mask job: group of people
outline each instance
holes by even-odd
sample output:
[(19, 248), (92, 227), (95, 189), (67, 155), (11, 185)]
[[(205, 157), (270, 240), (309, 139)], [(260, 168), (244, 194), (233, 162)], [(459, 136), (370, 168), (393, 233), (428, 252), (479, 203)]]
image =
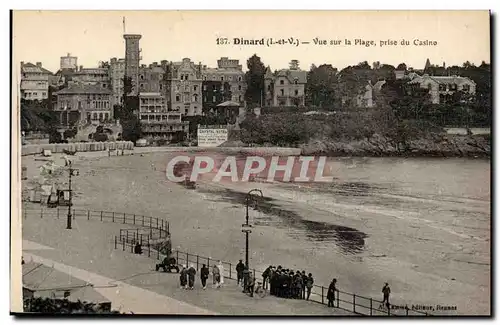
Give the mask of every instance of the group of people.
[[(262, 290), (269, 290), (270, 294), (281, 298), (309, 300), (314, 283), (314, 279), (311, 273), (306, 274), (305, 271), (286, 269), (280, 266), (270, 266), (262, 273), (263, 283)], [(244, 263), (240, 260), (236, 266), (237, 276), (237, 283), (243, 287), (243, 292), (253, 296), (255, 289), (255, 276)], [(181, 265), (180, 276), (180, 286), (184, 289), (193, 290), (197, 271), (192, 263), (189, 268), (185, 265)], [(224, 283), (224, 270), (222, 262), (220, 261), (212, 267), (213, 288), (221, 288)], [(337, 295), (337, 279), (334, 277), (329, 286), (326, 295), (328, 303), (328, 307), (335, 307), (335, 302)], [(200, 279), (204, 291), (207, 287), (207, 281), (210, 274), (210, 269), (203, 263), (200, 273)], [(390, 289), (389, 284), (387, 282), (382, 289), (383, 297), (383, 303), (388, 308), (390, 307), (389, 303)]]
[[(180, 286), (182, 289), (186, 289), (190, 290), (194, 289), (195, 280), (197, 271), (193, 264), (190, 264), (189, 269), (186, 265), (182, 265), (179, 273), (180, 277)], [(224, 283), (224, 270), (221, 260), (217, 265), (213, 265), (212, 269), (213, 285), (214, 288), (220, 288)], [(207, 287), (207, 281), (210, 275), (210, 271), (206, 264), (203, 264), (200, 273), (200, 279), (204, 291)]]
[(312, 288), (314, 284), (314, 279), (311, 272), (307, 274), (304, 270), (300, 271), (298, 270), (294, 271), (290, 269), (286, 269), (279, 265), (278, 267), (270, 266), (262, 273), (264, 289), (269, 288), (270, 294), (279, 297), (293, 299), (302, 299), (309, 300)]

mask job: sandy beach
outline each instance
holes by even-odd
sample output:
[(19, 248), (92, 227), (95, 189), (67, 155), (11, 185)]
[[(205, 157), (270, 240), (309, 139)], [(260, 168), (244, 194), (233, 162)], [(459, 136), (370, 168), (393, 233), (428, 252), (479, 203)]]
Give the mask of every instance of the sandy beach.
[[(249, 213), (254, 229), (250, 237), (251, 267), (262, 269), (271, 264), (312, 272), (318, 285), (326, 285), (336, 276), (340, 290), (380, 299), (383, 282), (390, 282), (393, 303), (456, 306), (458, 314), (488, 314), (490, 306), (490, 161), (465, 159), (333, 158), (327, 162), (335, 177), (331, 184), (305, 184), (245, 182), (233, 183), (213, 183), (209, 178), (201, 180), (194, 191), (169, 181), (165, 176), (166, 164), (174, 153), (159, 152), (110, 157), (95, 153), (77, 153), (73, 166), (80, 169), (80, 175), (73, 180), (75, 207), (124, 212), (159, 217), (169, 221), (174, 248), (235, 263), (244, 256), (244, 236), (241, 229), (245, 214), (244, 203), (245, 193), (252, 188), (260, 188), (266, 197)], [(29, 180), (39, 173), (38, 167), (45, 161), (35, 160), (35, 155), (22, 158), (22, 164), (27, 167)], [(53, 158), (58, 165), (63, 160), (55, 154)]]

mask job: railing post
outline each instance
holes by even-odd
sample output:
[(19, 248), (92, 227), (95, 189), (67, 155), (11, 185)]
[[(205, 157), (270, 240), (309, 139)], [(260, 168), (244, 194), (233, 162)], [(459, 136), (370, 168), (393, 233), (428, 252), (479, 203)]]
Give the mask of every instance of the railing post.
[(371, 297), (370, 300), (370, 316), (372, 316), (373, 301)]
[(127, 214), (123, 213), (123, 224), (127, 223), (126, 222), (126, 215)]
[(176, 254), (176, 258), (177, 264), (180, 264), (179, 257), (179, 252), (177, 249)]
[(152, 217), (149, 217), (149, 227), (152, 228)]
[(409, 309), (406, 305), (405, 311), (406, 309), (406, 316), (410, 315), (409, 314)]
[(117, 236), (115, 236), (114, 239), (114, 249), (117, 249)]
[(41, 213), (40, 215), (42, 219), (43, 217), (43, 206), (40, 211)]
[(142, 246), (143, 243), (142, 234), (140, 234), (140, 243)]
[(356, 296), (357, 295), (353, 294), (353, 312), (356, 313)]
[(189, 253), (186, 253), (186, 267), (189, 268)]
[(207, 260), (207, 268), (210, 268), (210, 256)]
[(87, 219), (90, 220), (90, 210), (87, 210)]
[(144, 215), (142, 215), (142, 226), (144, 226)]
[(148, 238), (148, 245), (147, 243), (148, 249), (148, 257), (150, 257), (150, 250), (151, 252), (149, 240)]
[(76, 218), (76, 213), (74, 212), (76, 212), (74, 208), (73, 210), (73, 220), (77, 219)]
[(131, 245), (131, 253), (135, 253), (134, 250), (134, 245)]
[(158, 218), (156, 218), (156, 227), (158, 230), (158, 225), (159, 223)]
[(135, 220), (136, 216), (134, 213), (133, 218), (133, 223), (135, 226)]
[(231, 272), (232, 266), (230, 262), (229, 264), (229, 278), (232, 279)]
[(324, 304), (324, 288), (325, 287), (321, 286), (321, 294), (322, 304)]
[(122, 250), (125, 251), (125, 241), (122, 241)]
[[(57, 219), (59, 219), (59, 208), (57, 208)], [(25, 213), (25, 215), (26, 215), (26, 214)]]
[(387, 311), (389, 317), (391, 314), (390, 309), (390, 305), (387, 305)]
[(196, 270), (200, 269), (199, 268), (199, 257), (200, 256), (196, 255)]
[[(337, 297), (336, 295), (337, 299), (336, 298), (337, 305), (337, 309), (339, 306), (339, 296), (340, 294), (338, 290), (336, 291), (337, 293)], [(334, 294), (335, 296), (335, 291)]]
[(157, 260), (161, 259), (160, 258), (160, 252), (158, 247), (157, 249)]
[(100, 220), (102, 223), (103, 219), (103, 211), (100, 211)]
[(112, 221), (114, 224), (115, 220), (115, 214), (116, 213), (112, 212)]

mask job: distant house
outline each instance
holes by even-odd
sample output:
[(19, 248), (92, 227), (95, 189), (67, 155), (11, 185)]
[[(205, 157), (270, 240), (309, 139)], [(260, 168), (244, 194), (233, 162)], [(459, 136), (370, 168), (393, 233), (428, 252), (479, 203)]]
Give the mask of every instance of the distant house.
[(475, 82), (468, 78), (454, 75), (450, 76), (432, 76), (425, 74), (422, 76), (414, 75), (407, 84), (412, 85), (416, 85), (422, 88), (429, 89), (432, 104), (438, 104), (449, 100), (455, 92), (460, 91), (469, 94), (474, 95), (476, 91), (476, 86)]
[(49, 80), (53, 73), (43, 67), (41, 62), (36, 62), (36, 64), (21, 62), (21, 82), (20, 86), (21, 98), (27, 100), (43, 100), (48, 98)]
[(305, 106), (305, 86), (307, 82), (307, 71), (304, 71), (299, 68), (299, 62), (296, 60), (292, 60), (289, 69), (283, 69), (276, 72), (277, 73), (272, 73), (270, 67), (267, 68), (264, 78), (265, 86), (263, 97), (264, 101), (263, 106)]

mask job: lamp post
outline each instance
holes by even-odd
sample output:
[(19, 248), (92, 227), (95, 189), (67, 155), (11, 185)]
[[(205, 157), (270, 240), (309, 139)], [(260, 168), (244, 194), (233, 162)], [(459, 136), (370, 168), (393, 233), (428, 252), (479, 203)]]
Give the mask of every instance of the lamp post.
[(68, 208), (67, 221), (67, 225), (66, 229), (72, 229), (72, 216), (71, 212), (72, 202), (72, 176), (78, 176), (79, 172), (78, 169), (76, 169), (72, 168), (72, 162), (68, 158), (67, 162), (69, 174), (69, 197)]
[(249, 205), (251, 197), (253, 192), (256, 192), (260, 194), (261, 198), (263, 197), (262, 191), (258, 189), (252, 189), (247, 193), (246, 200), (246, 211), (245, 224), (242, 225), (242, 232), (244, 232), (246, 236), (245, 235), (246, 240), (245, 251), (245, 264), (248, 269), (249, 269), (249, 233), (251, 233), (251, 229), (249, 229), (253, 226), (249, 224)]

